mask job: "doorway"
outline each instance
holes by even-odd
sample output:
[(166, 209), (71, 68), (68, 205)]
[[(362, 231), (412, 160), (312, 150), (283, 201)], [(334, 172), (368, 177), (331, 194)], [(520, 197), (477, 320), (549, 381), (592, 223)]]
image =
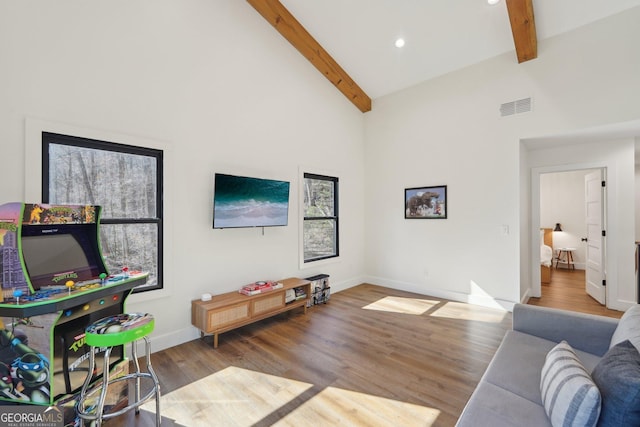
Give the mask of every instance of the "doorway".
[[(581, 292), (591, 297), (599, 303), (605, 306), (605, 292), (603, 284), (605, 259), (606, 252), (604, 248), (605, 239), (601, 234), (605, 222), (603, 205), (604, 189), (601, 185), (605, 174), (605, 168), (565, 170), (540, 174), (540, 193), (539, 197), (540, 217), (540, 227), (553, 229), (552, 237), (553, 243), (553, 261), (550, 287), (568, 286), (567, 275), (573, 275), (570, 288), (573, 294)], [(541, 298), (554, 298), (555, 292), (548, 292)], [(561, 268), (567, 271), (554, 275)], [(581, 286), (574, 286), (581, 282)], [(563, 279), (558, 281), (558, 276)]]
[[(521, 140), (522, 147), (521, 156), (522, 163), (521, 176), (522, 199), (521, 216), (524, 225), (523, 234), (521, 282), (521, 301), (526, 302), (529, 297), (541, 297), (540, 266), (540, 175), (544, 173), (605, 168), (607, 176), (607, 196), (605, 201), (607, 250), (605, 267), (606, 275), (606, 303), (608, 308), (623, 311), (638, 302), (638, 284), (635, 269), (636, 232), (635, 228), (636, 194), (634, 161), (636, 148), (640, 141), (633, 137), (612, 132), (609, 128), (598, 128), (570, 134), (527, 138)], [(627, 135), (639, 135), (640, 121), (636, 121), (636, 127)]]

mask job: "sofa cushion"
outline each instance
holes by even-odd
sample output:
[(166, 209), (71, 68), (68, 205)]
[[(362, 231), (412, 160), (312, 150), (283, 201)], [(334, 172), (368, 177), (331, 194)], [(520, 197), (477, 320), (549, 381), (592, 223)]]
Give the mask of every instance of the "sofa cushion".
[[(517, 331), (510, 330), (506, 334), (484, 375), (485, 380), (525, 398), (542, 406), (540, 388), (540, 375), (547, 353), (558, 343)], [(600, 357), (584, 352), (576, 351), (576, 353), (589, 373), (600, 361)]]
[(543, 407), (505, 389), (485, 381), (481, 381), (472, 395), (456, 425), (461, 426), (473, 426), (508, 427), (521, 426), (552, 427)]
[(640, 304), (636, 304), (626, 311), (621, 318), (612, 336), (610, 344), (610, 348), (628, 339), (636, 348), (640, 350)]
[(605, 355), (593, 371), (593, 378), (600, 390), (602, 397), (602, 411), (598, 427), (621, 426), (640, 426), (640, 354), (637, 349), (630, 341), (626, 340), (614, 346)]
[(554, 427), (563, 426), (595, 426), (600, 412), (601, 399), (599, 390), (571, 347), (566, 341), (562, 341), (553, 348), (547, 355), (541, 372), (540, 391), (545, 410)]

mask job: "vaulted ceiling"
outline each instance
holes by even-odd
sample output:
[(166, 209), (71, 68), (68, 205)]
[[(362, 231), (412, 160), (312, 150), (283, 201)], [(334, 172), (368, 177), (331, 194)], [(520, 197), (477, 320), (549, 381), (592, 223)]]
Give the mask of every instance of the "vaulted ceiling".
[[(523, 62), (536, 57), (535, 47), (549, 38), (640, 5), (640, 0), (500, 0), (496, 5), (489, 5), (487, 0), (324, 0), (320, 1), (282, 0), (248, 0), (285, 38), (294, 37), (303, 47), (289, 41), (362, 111), (370, 110), (370, 100), (411, 86), (421, 82), (508, 52), (513, 52), (514, 62)], [(304, 31), (320, 46), (316, 49), (304, 39)], [(407, 42), (403, 48), (394, 47), (394, 42), (401, 37)], [(283, 15), (277, 11), (279, 5), (291, 16), (283, 21)], [(527, 16), (530, 7), (534, 20)], [(545, 55), (543, 50), (536, 53), (538, 57)], [(297, 22), (300, 27), (291, 26), (290, 22)]]

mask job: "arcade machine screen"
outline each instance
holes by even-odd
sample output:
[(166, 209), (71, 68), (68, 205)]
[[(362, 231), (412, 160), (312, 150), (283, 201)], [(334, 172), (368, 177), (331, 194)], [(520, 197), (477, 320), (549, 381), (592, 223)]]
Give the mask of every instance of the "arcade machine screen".
[(102, 265), (95, 232), (87, 233), (89, 224), (80, 224), (61, 227), (23, 226), (23, 230), (21, 242), (24, 262), (35, 291), (47, 286), (59, 286), (64, 285), (66, 280), (83, 281), (97, 278), (102, 272), (100, 266)]

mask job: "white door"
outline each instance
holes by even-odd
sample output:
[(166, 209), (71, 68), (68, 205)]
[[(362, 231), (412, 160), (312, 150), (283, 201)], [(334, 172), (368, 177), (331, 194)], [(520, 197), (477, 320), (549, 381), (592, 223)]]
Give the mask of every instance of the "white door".
[(604, 191), (602, 173), (602, 169), (585, 175), (585, 210), (587, 233), (586, 262), (586, 292), (592, 297), (600, 303), (604, 305), (606, 301), (606, 291), (603, 282), (605, 275), (604, 263), (605, 243), (602, 233), (603, 229), (603, 195)]

